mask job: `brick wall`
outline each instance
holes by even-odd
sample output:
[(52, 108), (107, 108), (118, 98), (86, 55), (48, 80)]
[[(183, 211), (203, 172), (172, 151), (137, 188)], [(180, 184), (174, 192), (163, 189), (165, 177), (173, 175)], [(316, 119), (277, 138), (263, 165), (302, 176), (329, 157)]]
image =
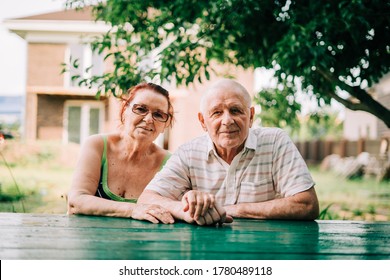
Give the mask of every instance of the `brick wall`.
[(82, 96), (73, 97), (66, 95), (58, 95), (38, 94), (37, 119), (37, 139), (44, 140), (62, 140), (63, 132), (64, 105), (65, 101), (72, 100), (95, 100), (94, 97), (80, 97)]
[(32, 43), (28, 43), (28, 73), (27, 86), (60, 86), (60, 87), (64, 85), (64, 76), (60, 74), (62, 69), (60, 64), (64, 62), (65, 56), (66, 44), (52, 44)]

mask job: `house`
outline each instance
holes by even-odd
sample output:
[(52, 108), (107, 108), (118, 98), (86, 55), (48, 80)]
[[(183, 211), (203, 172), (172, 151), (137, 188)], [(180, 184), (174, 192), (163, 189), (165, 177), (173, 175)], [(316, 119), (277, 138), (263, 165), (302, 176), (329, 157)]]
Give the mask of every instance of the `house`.
[[(60, 75), (62, 68), (61, 64), (68, 61), (70, 57), (77, 57), (80, 62), (80, 75), (88, 75), (81, 70), (92, 65), (92, 74), (100, 74), (110, 68), (101, 56), (94, 54), (88, 44), (94, 36), (107, 32), (110, 28), (102, 22), (96, 22), (91, 14), (91, 7), (79, 11), (73, 10), (67, 10), (8, 20), (4, 22), (7, 28), (27, 41), (27, 78), (26, 91), (24, 136), (26, 140), (57, 140), (66, 143), (72, 142), (82, 143), (89, 134), (102, 133), (114, 130), (119, 125), (118, 100), (113, 97), (105, 97), (95, 98), (96, 90), (79, 87), (76, 82), (71, 80), (72, 72)], [(177, 87), (173, 85), (163, 85), (170, 91), (176, 116), (174, 126), (158, 139), (159, 144), (172, 151), (185, 141), (204, 133), (197, 119), (197, 114), (200, 100), (203, 90), (215, 77), (208, 82), (203, 84), (196, 83), (189, 87)], [(224, 66), (220, 70), (234, 76), (247, 88), (249, 92), (253, 92), (254, 79), (252, 71), (247, 71), (237, 68), (232, 69)]]

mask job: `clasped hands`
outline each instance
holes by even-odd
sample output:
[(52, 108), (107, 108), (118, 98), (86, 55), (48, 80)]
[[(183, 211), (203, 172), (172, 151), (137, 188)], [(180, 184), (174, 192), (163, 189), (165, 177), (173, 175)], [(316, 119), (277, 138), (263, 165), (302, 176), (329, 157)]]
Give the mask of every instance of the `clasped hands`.
[(184, 213), (183, 220), (189, 223), (196, 223), (199, 225), (209, 225), (218, 224), (229, 223), (233, 222), (233, 218), (227, 215), (225, 209), (216, 202), (214, 196), (211, 194), (203, 192), (191, 190), (184, 194), (181, 201), (183, 207), (182, 209)]
[(174, 216), (175, 217), (189, 223), (195, 223), (199, 225), (210, 225), (227, 223), (231, 223), (234, 219), (232, 217), (226, 214), (226, 210), (216, 202), (214, 196), (211, 194), (203, 192), (191, 190), (184, 194), (180, 203), (180, 201), (175, 202), (174, 207), (170, 207), (167, 209), (161, 206), (154, 204), (137, 204), (131, 215), (132, 219), (147, 220), (153, 223), (157, 223), (161, 222), (165, 224), (171, 224), (175, 222)]

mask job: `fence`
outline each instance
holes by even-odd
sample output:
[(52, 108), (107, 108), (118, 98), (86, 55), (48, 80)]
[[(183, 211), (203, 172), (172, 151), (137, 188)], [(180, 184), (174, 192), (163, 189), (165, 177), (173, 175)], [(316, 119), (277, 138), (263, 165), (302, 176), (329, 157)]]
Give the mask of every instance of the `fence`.
[(347, 157), (356, 156), (363, 152), (367, 152), (375, 156), (379, 155), (380, 147), (380, 140), (374, 140), (360, 139), (357, 141), (340, 140), (336, 141), (326, 140), (305, 141), (299, 142), (295, 142), (296, 146), (307, 163), (319, 163), (327, 156), (333, 154), (337, 154), (341, 157)]

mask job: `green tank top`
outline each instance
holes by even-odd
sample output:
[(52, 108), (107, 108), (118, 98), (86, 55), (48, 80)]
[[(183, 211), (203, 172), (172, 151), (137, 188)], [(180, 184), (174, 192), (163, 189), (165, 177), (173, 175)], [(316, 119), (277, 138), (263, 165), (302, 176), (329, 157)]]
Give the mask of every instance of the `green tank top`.
[[(125, 202), (136, 203), (138, 199), (127, 199), (120, 196), (112, 192), (111, 191), (108, 186), (108, 172), (107, 151), (107, 138), (106, 136), (102, 136), (104, 144), (103, 153), (101, 163), (101, 174), (98, 188), (96, 193), (95, 196), (116, 201)], [(167, 154), (164, 159), (161, 165), (160, 169), (160, 171), (169, 158), (171, 154)]]

